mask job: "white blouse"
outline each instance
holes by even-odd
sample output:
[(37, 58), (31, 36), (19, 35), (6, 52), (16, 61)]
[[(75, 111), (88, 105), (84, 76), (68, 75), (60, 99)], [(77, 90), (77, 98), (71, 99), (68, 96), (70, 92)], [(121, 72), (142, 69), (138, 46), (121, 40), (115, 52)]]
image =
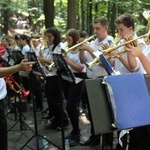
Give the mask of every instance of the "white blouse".
[(6, 83), (3, 78), (0, 78), (0, 100), (4, 99), (7, 94), (6, 85)]

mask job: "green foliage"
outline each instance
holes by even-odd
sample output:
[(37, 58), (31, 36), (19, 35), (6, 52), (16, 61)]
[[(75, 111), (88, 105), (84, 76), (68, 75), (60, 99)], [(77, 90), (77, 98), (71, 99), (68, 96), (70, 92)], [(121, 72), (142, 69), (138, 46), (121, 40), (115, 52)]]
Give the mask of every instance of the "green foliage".
[[(110, 33), (113, 34), (116, 30), (115, 23), (114, 25), (115, 18), (116, 18), (121, 14), (126, 12), (130, 13), (134, 16), (136, 24), (136, 31), (140, 34), (146, 33), (145, 32), (145, 31), (147, 24), (147, 20), (143, 17), (142, 12), (145, 10), (149, 10), (150, 5), (150, 1), (148, 0), (96, 0), (76, 0), (77, 2), (78, 29), (81, 30), (85, 30), (89, 31), (89, 34), (91, 34), (89, 28), (91, 28), (91, 24), (93, 20), (97, 17), (106, 17), (110, 22), (111, 29)], [(12, 0), (3, 0), (0, 2), (1, 8), (2, 10), (9, 11), (10, 16), (14, 14), (17, 15), (17, 14), (21, 14), (25, 16), (29, 16), (30, 21), (31, 23), (31, 27), (33, 24), (34, 28), (32, 29), (36, 29), (36, 27), (44, 28), (44, 19), (45, 17), (43, 11), (43, 0)], [(60, 30), (62, 34), (65, 34), (66, 30), (67, 20), (67, 14), (68, 0), (55, 0), (54, 2), (55, 12), (54, 25)], [(92, 10), (89, 10), (90, 6), (92, 6)], [(13, 19), (9, 19), (11, 22), (9, 22), (11, 25), (12, 20)], [(92, 18), (88, 17), (92, 15)], [(2, 24), (2, 22), (4, 21), (0, 20)]]

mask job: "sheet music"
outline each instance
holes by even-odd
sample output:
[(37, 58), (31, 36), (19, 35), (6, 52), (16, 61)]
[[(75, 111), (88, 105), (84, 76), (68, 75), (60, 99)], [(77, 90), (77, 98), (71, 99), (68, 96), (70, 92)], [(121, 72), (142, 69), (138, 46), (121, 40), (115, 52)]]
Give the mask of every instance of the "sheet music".
[(65, 60), (64, 59), (64, 58), (61, 53), (52, 53), (53, 57), (53, 59), (57, 68), (62, 71), (62, 78), (70, 82), (75, 82), (76, 84), (82, 81), (84, 79), (76, 77), (75, 77), (73, 72), (72, 71), (69, 67)]
[(24, 57), (21, 51), (17, 50), (12, 50), (12, 55), (11, 56), (15, 63), (18, 64), (24, 59)]
[(27, 57), (29, 62), (33, 61), (34, 62), (36, 63), (33, 65), (32, 72), (37, 75), (40, 76), (46, 77), (44, 76), (46, 76), (44, 70), (41, 66), (37, 59), (37, 57), (35, 53), (36, 52), (27, 52)]

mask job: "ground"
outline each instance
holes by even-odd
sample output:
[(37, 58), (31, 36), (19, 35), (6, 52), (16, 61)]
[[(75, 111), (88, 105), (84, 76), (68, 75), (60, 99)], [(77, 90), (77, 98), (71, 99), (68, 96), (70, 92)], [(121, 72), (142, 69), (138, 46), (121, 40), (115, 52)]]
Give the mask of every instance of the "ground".
[[(27, 111), (22, 113), (21, 114), (22, 118), (19, 118), (19, 113), (9, 113), (9, 109), (6, 109), (7, 118), (8, 122), (8, 150), (30, 150), (28, 149), (37, 150), (42, 150), (43, 137), (45, 134), (47, 138), (49, 142), (50, 142), (48, 147), (47, 150), (57, 150), (62, 149), (62, 132), (53, 130), (45, 130), (44, 127), (48, 122), (48, 120), (40, 118), (42, 117), (42, 116), (41, 112), (36, 112), (34, 117), (34, 113), (33, 109), (28, 106), (27, 107)], [(87, 140), (90, 135), (90, 123), (87, 119), (83, 113), (79, 118), (80, 119), (81, 139), (82, 141)], [(81, 146), (79, 145), (77, 146), (69, 148), (72, 150), (101, 150), (101, 146), (99, 145), (93, 147), (85, 146)], [(71, 125), (64, 131), (64, 135), (68, 134), (71, 130)], [(116, 139), (115, 135), (113, 139)], [(116, 144), (114, 141), (114, 145)], [(22, 119), (22, 121), (19, 120)], [(34, 125), (36, 124), (37, 126)]]

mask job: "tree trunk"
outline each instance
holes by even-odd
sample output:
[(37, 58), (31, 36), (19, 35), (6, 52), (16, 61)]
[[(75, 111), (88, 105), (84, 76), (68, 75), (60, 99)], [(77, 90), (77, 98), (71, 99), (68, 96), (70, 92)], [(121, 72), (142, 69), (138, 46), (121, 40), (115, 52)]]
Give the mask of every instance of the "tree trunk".
[(54, 9), (55, 11), (54, 6), (54, 0), (43, 0), (43, 8), (44, 6), (43, 10), (44, 8), (43, 12), (44, 10), (45, 20), (45, 27), (48, 28), (54, 26)]
[(89, 35), (91, 35), (93, 34), (93, 29), (91, 25), (92, 21), (93, 21), (92, 18), (92, 0), (89, 0), (87, 6), (88, 10), (87, 14), (88, 12), (88, 18), (87, 16), (88, 22), (87, 20), (88, 24), (87, 22), (88, 30)]
[(67, 14), (68, 12), (67, 21), (67, 29), (72, 28), (78, 29), (76, 28), (78, 28), (77, 25), (77, 20), (76, 15), (77, 17), (77, 4), (76, 0), (68, 0), (68, 10)]
[[(8, 32), (8, 25), (9, 13), (9, 9), (7, 8), (6, 10), (7, 4), (7, 3), (4, 3), (2, 7), (3, 11), (2, 9), (3, 22), (2, 33), (7, 34)], [(8, 1), (9, 4), (9, 0)], [(3, 10), (3, 8), (4, 8), (4, 9)]]

